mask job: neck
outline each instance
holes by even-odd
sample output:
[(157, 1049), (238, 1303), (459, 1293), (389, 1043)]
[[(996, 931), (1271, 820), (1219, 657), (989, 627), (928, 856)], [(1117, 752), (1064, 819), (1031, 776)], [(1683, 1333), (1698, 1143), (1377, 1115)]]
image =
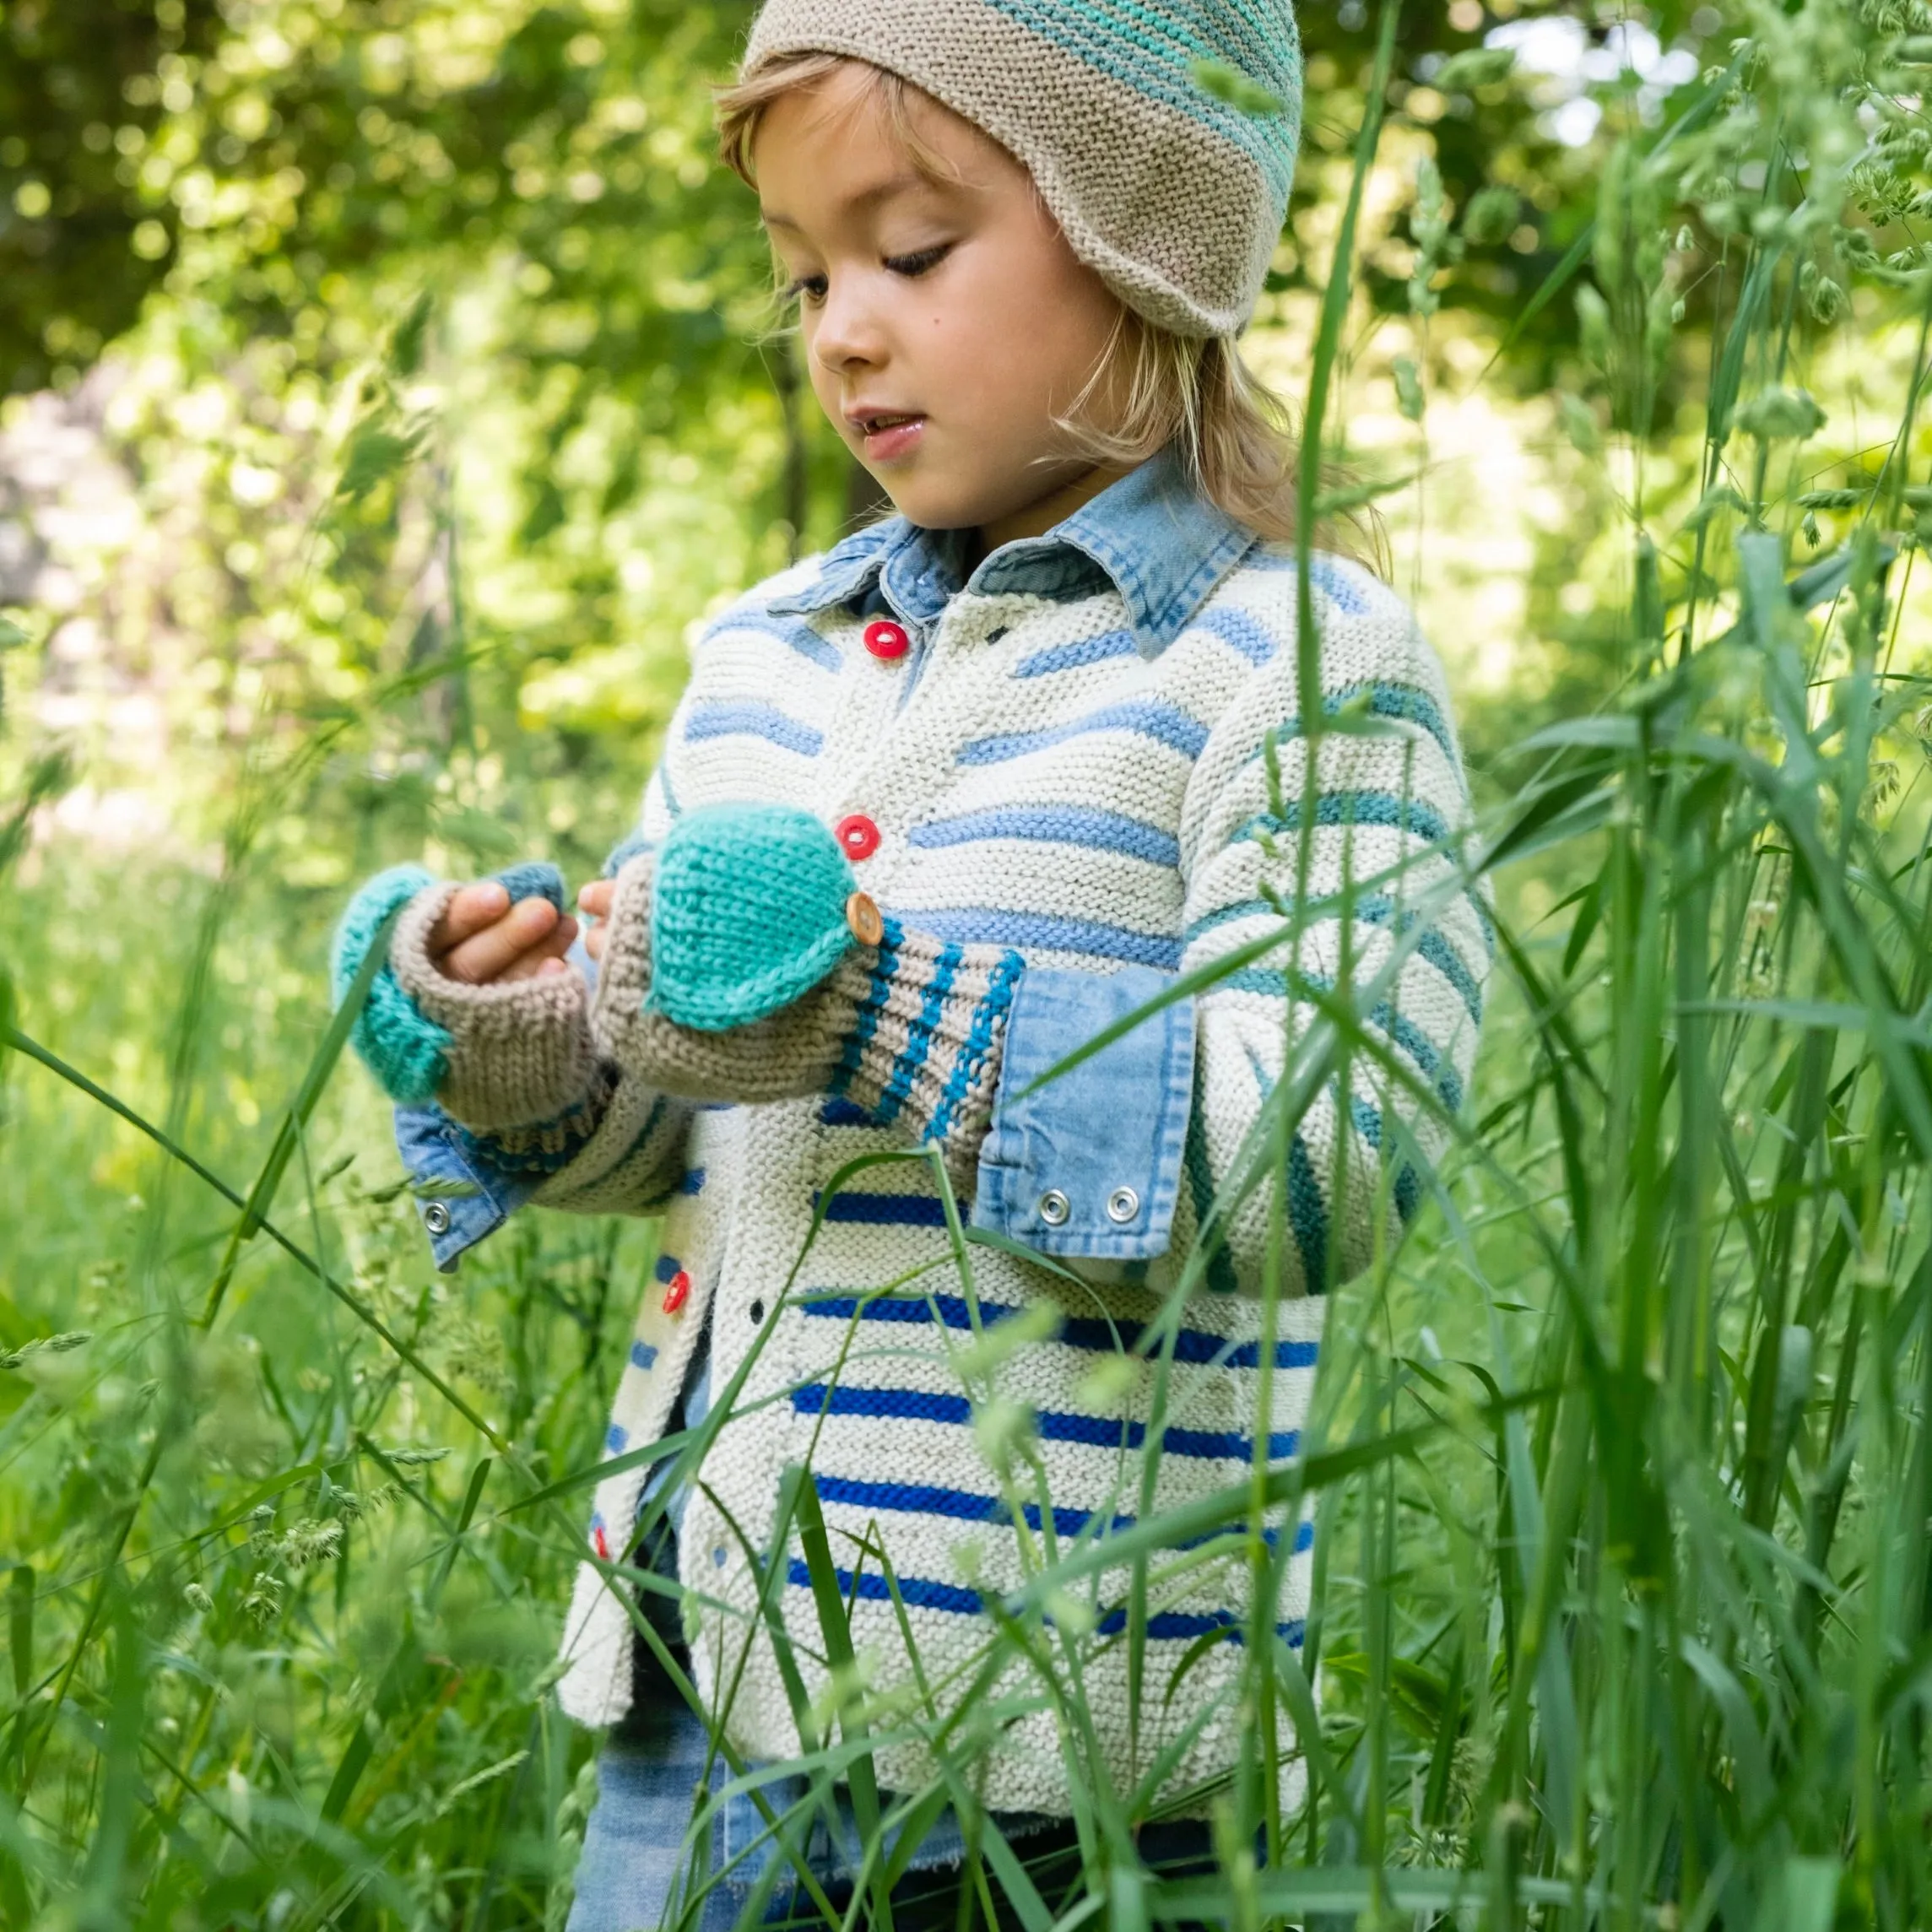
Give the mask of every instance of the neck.
[(1098, 464), (1007, 517), (990, 522), (969, 534), (966, 563), (969, 572), (990, 554), (1007, 543), (1046, 533), (1131, 470), (1134, 465)]

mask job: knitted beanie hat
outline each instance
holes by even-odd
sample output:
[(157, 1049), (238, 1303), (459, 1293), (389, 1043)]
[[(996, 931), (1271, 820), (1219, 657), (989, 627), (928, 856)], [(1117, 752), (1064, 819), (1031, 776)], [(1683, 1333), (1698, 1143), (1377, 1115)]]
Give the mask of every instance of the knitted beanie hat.
[[(769, 57), (815, 51), (852, 56), (906, 79), (988, 133), (1026, 165), (1073, 249), (1131, 307), (1160, 327), (1188, 337), (1236, 334), (1250, 317), (1285, 217), (1302, 117), (1302, 68), (1291, 0), (767, 0), (752, 29), (744, 71), (748, 77)], [(1204, 71), (1240, 106), (1202, 85)]]

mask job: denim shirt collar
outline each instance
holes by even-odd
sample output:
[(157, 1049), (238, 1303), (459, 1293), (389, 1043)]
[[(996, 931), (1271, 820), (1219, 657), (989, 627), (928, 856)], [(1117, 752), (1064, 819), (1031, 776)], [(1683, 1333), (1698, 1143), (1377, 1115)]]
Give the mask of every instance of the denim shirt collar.
[(814, 583), (772, 601), (774, 615), (806, 615), (842, 604), (860, 606), (877, 593), (903, 622), (923, 628), (931, 624), (962, 589), (982, 594), (1029, 593), (1066, 599), (1111, 582), (1124, 602), (1139, 648), (1153, 658), (1172, 643), (1257, 539), (1189, 486), (1177, 456), (1166, 450), (1112, 484), (1048, 533), (1003, 544), (962, 580), (966, 533), (922, 528), (897, 516), (858, 533), (827, 553)]

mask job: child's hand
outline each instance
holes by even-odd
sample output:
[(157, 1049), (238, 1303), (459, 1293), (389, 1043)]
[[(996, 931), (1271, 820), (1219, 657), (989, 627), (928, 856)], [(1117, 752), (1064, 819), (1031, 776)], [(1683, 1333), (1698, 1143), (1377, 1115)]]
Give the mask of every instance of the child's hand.
[(526, 897), (511, 904), (509, 892), (501, 882), (487, 880), (459, 890), (428, 935), (427, 949), (433, 962), (447, 977), (474, 985), (504, 983), (571, 971), (563, 956), (577, 937), (578, 922), (540, 896)]
[(584, 885), (578, 894), (578, 907), (593, 923), (585, 929), (585, 947), (592, 959), (601, 962), (605, 945), (605, 921), (609, 918), (615, 890), (614, 879), (601, 879)]

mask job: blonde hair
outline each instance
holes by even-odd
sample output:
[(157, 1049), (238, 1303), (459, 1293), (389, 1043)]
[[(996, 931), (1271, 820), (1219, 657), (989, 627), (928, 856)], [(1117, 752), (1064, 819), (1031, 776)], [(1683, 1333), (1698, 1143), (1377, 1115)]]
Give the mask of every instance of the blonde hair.
[[(1132, 468), (1172, 446), (1193, 486), (1226, 516), (1264, 539), (1292, 543), (1298, 538), (1300, 446), (1288, 405), (1248, 369), (1231, 337), (1188, 338), (1162, 328), (1123, 304), (1093, 373), (1058, 424), (1096, 463)], [(913, 100), (927, 97), (901, 76), (848, 56), (807, 51), (771, 57), (715, 95), (721, 160), (749, 186), (756, 187), (753, 149), (765, 113), (781, 96), (815, 85), (848, 67), (864, 69), (866, 99), (882, 112), (890, 134), (917, 170), (933, 180), (951, 179), (954, 170), (918, 133)], [(1318, 523), (1318, 541), (1378, 568), (1383, 561), (1380, 524), (1371, 513)]]

